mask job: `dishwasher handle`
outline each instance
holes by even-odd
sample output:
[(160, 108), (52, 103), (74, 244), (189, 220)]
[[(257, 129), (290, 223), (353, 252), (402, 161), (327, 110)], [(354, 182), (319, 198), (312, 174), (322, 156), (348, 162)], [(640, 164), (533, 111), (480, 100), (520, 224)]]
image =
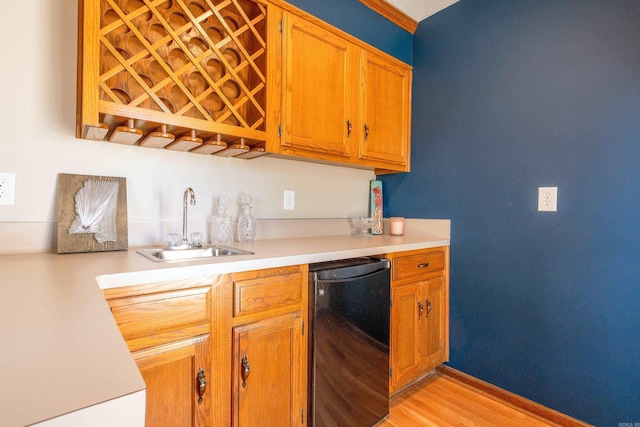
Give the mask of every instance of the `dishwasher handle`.
[(383, 268), (364, 275), (354, 276), (345, 278), (331, 279), (323, 279), (319, 278), (318, 272), (313, 272), (313, 281), (317, 284), (321, 283), (326, 284), (330, 284), (347, 283), (354, 280), (366, 279), (380, 274), (381, 273), (390, 270), (387, 268)]
[(387, 259), (376, 259), (373, 262), (359, 263), (351, 265), (341, 265), (336, 268), (331, 268), (331, 266), (314, 270), (310, 273), (314, 282), (337, 283), (354, 279), (366, 278), (383, 271), (390, 271), (390, 261)]

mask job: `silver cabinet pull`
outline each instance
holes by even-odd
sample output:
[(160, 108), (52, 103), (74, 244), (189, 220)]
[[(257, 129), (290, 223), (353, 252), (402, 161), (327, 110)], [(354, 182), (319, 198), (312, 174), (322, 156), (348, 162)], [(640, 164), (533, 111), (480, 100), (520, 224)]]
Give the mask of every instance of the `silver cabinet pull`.
[(366, 142), (370, 132), (370, 130), (367, 124), (365, 124), (364, 127), (365, 132), (364, 141)]
[(349, 138), (352, 131), (352, 124), (350, 120), (347, 120), (347, 138)]

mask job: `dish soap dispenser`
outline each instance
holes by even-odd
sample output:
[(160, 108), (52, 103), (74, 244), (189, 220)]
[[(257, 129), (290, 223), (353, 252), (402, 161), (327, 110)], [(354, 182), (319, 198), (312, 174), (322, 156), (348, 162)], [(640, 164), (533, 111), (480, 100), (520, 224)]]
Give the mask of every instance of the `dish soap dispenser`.
[(233, 240), (232, 235), (232, 221), (231, 216), (226, 213), (227, 207), (227, 200), (225, 196), (219, 196), (218, 199), (217, 213), (212, 216), (210, 227), (210, 239), (212, 244), (225, 244), (232, 243)]
[(255, 218), (252, 216), (251, 211), (252, 196), (243, 193), (239, 196), (239, 200), (242, 211), (242, 213), (238, 219), (237, 229), (238, 241), (242, 243), (250, 243), (255, 241), (256, 231), (256, 225)]

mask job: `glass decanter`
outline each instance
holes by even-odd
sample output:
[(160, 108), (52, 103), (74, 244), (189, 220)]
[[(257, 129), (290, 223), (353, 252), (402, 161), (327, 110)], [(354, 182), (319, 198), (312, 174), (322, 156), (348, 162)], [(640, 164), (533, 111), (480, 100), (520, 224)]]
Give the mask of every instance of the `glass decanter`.
[(244, 243), (254, 242), (256, 235), (256, 222), (251, 213), (251, 209), (252, 197), (247, 194), (242, 194), (239, 198), (240, 205), (242, 210), (242, 213), (238, 219), (237, 229), (238, 241)]
[(210, 226), (210, 240), (212, 244), (227, 244), (233, 242), (232, 227), (232, 217), (226, 213), (227, 207), (226, 197), (220, 196), (218, 199), (217, 213), (212, 216)]

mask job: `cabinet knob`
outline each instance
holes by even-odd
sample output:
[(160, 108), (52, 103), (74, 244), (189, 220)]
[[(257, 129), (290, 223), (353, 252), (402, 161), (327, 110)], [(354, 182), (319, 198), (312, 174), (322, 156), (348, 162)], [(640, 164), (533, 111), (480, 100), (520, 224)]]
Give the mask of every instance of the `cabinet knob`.
[(347, 138), (349, 138), (352, 131), (352, 124), (350, 120), (347, 120)]
[(422, 315), (424, 312), (424, 305), (420, 302), (422, 301), (418, 301), (418, 305), (419, 313), (418, 320), (420, 320)]
[(202, 403), (204, 394), (206, 390), (206, 379), (205, 374), (202, 368), (198, 371), (197, 375), (198, 389), (197, 387), (198, 397), (199, 395), (198, 403), (200, 404)]
[(427, 299), (426, 298), (426, 302), (425, 300), (427, 307), (427, 312), (425, 317), (427, 317), (427, 319), (432, 308), (431, 302)]
[(242, 373), (241, 371), (242, 377), (243, 382), (241, 387), (245, 388), (247, 384), (247, 380), (250, 374), (250, 366), (247, 358), (245, 353), (242, 359)]
[(364, 140), (366, 143), (370, 130), (367, 124), (365, 124), (364, 127), (365, 134), (364, 136)]

